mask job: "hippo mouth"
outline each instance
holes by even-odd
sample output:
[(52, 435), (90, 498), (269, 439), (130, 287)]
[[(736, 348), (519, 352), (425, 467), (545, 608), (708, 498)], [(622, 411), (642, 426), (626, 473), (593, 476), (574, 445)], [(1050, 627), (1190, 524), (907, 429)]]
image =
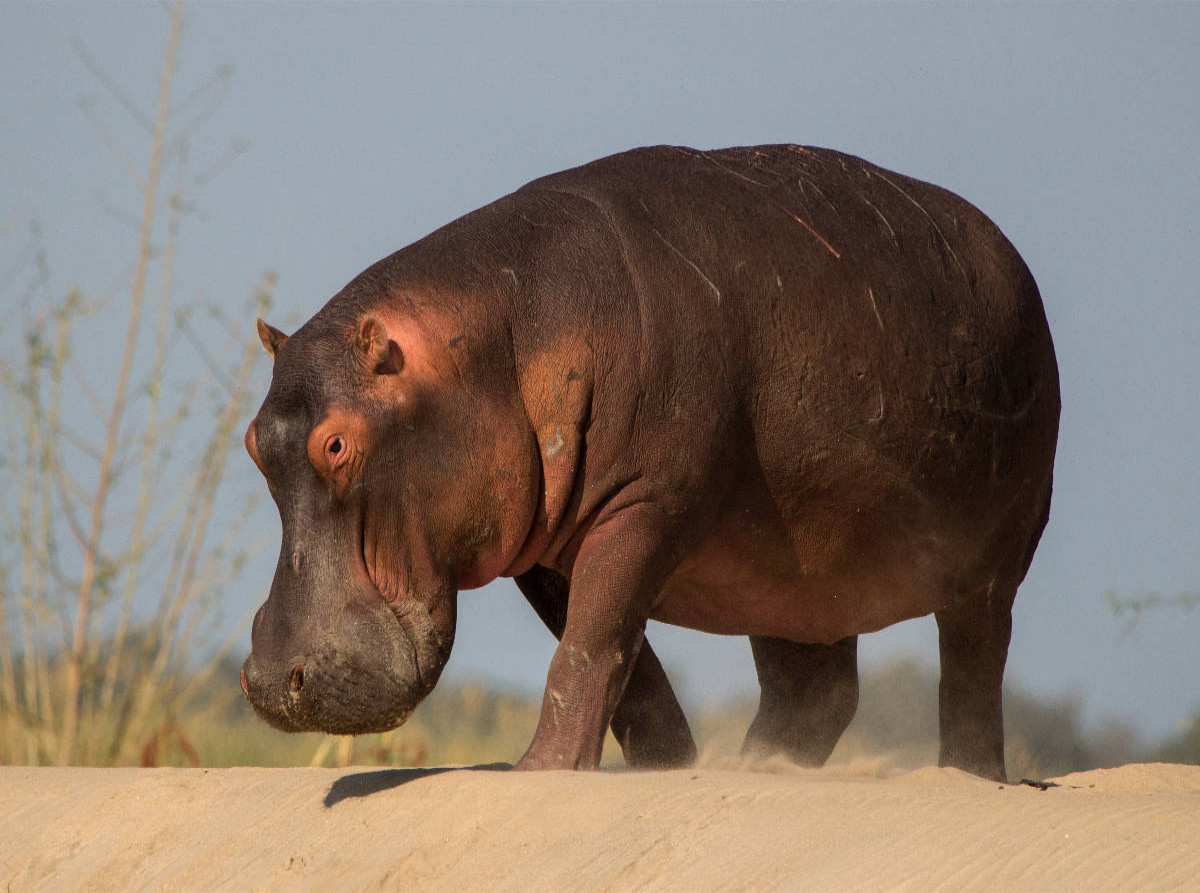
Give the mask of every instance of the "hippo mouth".
[(408, 686), (392, 672), (366, 669), (334, 650), (295, 663), (290, 673), (287, 686), (279, 697), (276, 709), (256, 710), (270, 725), (288, 732), (320, 731), (330, 734), (347, 735), (389, 731), (404, 723), (415, 709), (415, 702), (408, 696)]
[[(416, 684), (410, 682), (408, 687), (415, 692), (414, 706), (430, 692), (439, 677), (453, 643), (453, 623), (448, 637), (438, 630), (430, 610), (422, 600), (403, 596), (395, 587), (384, 584), (373, 571), (378, 562), (370, 559), (377, 553), (378, 547), (368, 551), (367, 536), (366, 499), (362, 499), (363, 507), (359, 525), (359, 556), (362, 572), (380, 601), (388, 609), (411, 648), (409, 657)], [(444, 585), (431, 601), (453, 603), (455, 591)]]

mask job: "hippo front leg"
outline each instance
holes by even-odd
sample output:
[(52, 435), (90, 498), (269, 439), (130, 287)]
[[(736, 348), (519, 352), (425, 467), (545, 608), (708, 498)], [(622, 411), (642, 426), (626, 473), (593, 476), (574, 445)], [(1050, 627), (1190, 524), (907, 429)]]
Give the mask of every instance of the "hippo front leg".
[(597, 524), (585, 537), (573, 565), (568, 606), (562, 637), (550, 665), (540, 718), (533, 742), (515, 769), (594, 769), (599, 765), (604, 737), (635, 666), (644, 638), (644, 627), (653, 598), (672, 567), (662, 547), (663, 515), (647, 503), (640, 503)]
[[(697, 751), (687, 720), (663, 669), (648, 641), (643, 641), (624, 691), (613, 715), (610, 727), (621, 748), (627, 765), (631, 768), (659, 769), (683, 767), (695, 761)], [(555, 571), (539, 565), (514, 579), (519, 589), (556, 638), (561, 639), (566, 625), (569, 589), (569, 581)]]

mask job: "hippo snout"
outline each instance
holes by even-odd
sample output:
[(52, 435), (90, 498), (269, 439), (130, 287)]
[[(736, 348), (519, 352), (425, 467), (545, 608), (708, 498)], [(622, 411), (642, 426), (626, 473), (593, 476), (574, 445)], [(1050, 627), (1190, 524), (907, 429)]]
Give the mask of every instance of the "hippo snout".
[(252, 649), (241, 670), (241, 686), (249, 703), (263, 720), (284, 732), (321, 731), (333, 734), (356, 734), (389, 730), (404, 722), (424, 695), (414, 642), (391, 608), (377, 598), (345, 598), (341, 604), (310, 612), (306, 617), (282, 608), (295, 602), (294, 593), (281, 589), (273, 593), (256, 620), (251, 637)]
[(306, 655), (268, 667), (262, 666), (253, 653), (246, 661), (240, 674), (243, 691), (257, 714), (272, 727), (288, 732), (321, 731), (332, 734), (361, 734), (391, 730), (406, 721), (421, 696), (405, 666), (367, 665), (351, 656), (331, 650), (322, 653)]

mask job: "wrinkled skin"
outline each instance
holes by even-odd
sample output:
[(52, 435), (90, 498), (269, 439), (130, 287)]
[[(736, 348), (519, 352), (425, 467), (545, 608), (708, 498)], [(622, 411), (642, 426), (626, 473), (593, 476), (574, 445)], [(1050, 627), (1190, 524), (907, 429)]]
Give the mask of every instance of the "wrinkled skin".
[(260, 322), (260, 337), (276, 361), (271, 389), (245, 440), (280, 509), (284, 538), (275, 581), (256, 620), (242, 684), (258, 713), (280, 729), (356, 733), (395, 727), (434, 686), (453, 644), (456, 593), (510, 575), (560, 641), (550, 666), (540, 723), (519, 768), (593, 768), (610, 724), (632, 765), (681, 766), (696, 754), (685, 718), (643, 633), (649, 618), (716, 633), (750, 635), (763, 696), (744, 749), (817, 766), (827, 758), (857, 706), (856, 637), (912, 617), (935, 614), (942, 658), (940, 762), (988, 777), (1005, 777), (1000, 691), (1015, 597), (1048, 516), (1059, 409), (1057, 367), (1037, 287), (1016, 251), (984, 215), (949, 192), (828, 150), (768, 146), (704, 152), (675, 147), (641, 148), (536, 181), (368, 268), (290, 338)]

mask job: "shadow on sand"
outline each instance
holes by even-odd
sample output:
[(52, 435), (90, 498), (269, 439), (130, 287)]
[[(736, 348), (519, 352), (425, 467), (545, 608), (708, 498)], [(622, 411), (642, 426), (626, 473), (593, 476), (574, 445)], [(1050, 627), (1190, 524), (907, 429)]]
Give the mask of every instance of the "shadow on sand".
[(359, 772), (338, 778), (331, 786), (323, 802), (325, 807), (329, 808), (346, 799), (364, 797), (429, 777), (451, 771), (505, 771), (513, 768), (508, 763), (494, 763), (479, 766), (396, 769), (389, 769)]

